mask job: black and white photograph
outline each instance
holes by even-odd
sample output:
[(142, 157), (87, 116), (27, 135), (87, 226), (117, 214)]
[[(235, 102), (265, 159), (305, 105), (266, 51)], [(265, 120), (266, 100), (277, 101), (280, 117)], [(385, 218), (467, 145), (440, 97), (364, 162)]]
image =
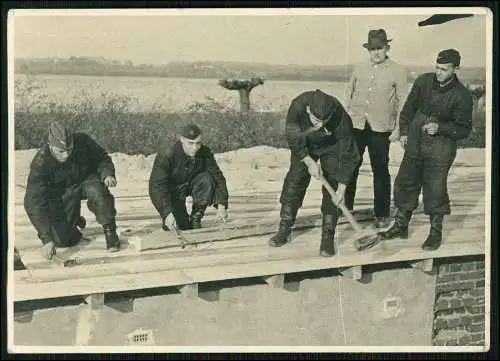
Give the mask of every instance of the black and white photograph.
[(489, 7), (335, 7), (330, 8), (84, 9), (10, 9), (7, 18), (9, 166), (8, 170), (7, 341), (9, 353), (371, 352), (487, 352), (490, 348), (492, 67), (493, 15)]

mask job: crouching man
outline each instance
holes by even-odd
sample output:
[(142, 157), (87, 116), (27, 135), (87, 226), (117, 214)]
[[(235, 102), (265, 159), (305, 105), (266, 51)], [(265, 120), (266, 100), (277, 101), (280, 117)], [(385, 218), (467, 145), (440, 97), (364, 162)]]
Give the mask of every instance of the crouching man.
[[(292, 100), (286, 119), (286, 136), (291, 152), (290, 168), (285, 178), (280, 199), (281, 205), (279, 231), (270, 239), (269, 244), (275, 248), (286, 244), (292, 228), (295, 222), (298, 210), (301, 206), (312, 176), (318, 180), (321, 172), (336, 192), (339, 201), (338, 205), (344, 202), (345, 190), (360, 159), (359, 151), (354, 142), (352, 120), (338, 100), (320, 90), (304, 92)], [(321, 207), (322, 217), (322, 232), (320, 250), (320, 255), (328, 257), (335, 255), (334, 239), (339, 211), (325, 187), (321, 189), (323, 194)], [(321, 169), (318, 163), (320, 159)]]
[[(200, 128), (192, 123), (182, 128), (177, 141), (169, 147), (158, 152), (155, 158), (149, 181), (149, 195), (152, 202), (162, 220), (163, 229), (173, 230), (178, 229), (184, 230), (201, 228), (201, 221), (207, 208), (212, 205), (216, 207), (218, 218), (225, 221), (227, 217), (228, 199), (228, 192), (225, 178), (215, 159), (213, 154), (209, 148), (202, 144), (202, 134)], [(187, 214), (186, 201), (187, 196), (192, 196), (193, 201), (191, 214)]]
[(383, 239), (408, 238), (408, 226), (414, 210), (418, 207), (419, 192), (423, 192), (424, 213), (430, 217), (430, 233), (422, 245), (422, 249), (431, 251), (439, 248), (442, 241), (443, 217), (451, 213), (447, 184), (449, 170), (454, 162), (457, 150), (457, 141), (465, 138), (470, 134), (472, 127), (473, 100), (470, 92), (459, 80), (456, 75), (461, 59), (459, 52), (453, 49), (448, 49), (440, 52), (437, 57), (435, 73), (424, 73), (416, 79), (400, 115), (400, 127), (401, 141), (405, 147), (405, 153), (396, 178), (394, 188), (394, 200), (397, 210), (393, 226), (386, 231), (379, 233)]
[(30, 221), (38, 233), (39, 238), (43, 244), (42, 252), (45, 258), (50, 259), (55, 255), (57, 247), (70, 247), (75, 245), (83, 238), (79, 229), (85, 228), (86, 221), (81, 215), (81, 201), (86, 199), (89, 210), (96, 216), (96, 220), (103, 227), (107, 248), (111, 252), (119, 251), (120, 241), (116, 232), (116, 224), (115, 219), (116, 213), (114, 197), (107, 188), (116, 186), (115, 169), (111, 159), (104, 149), (89, 136), (83, 133), (71, 133), (63, 122), (53, 122), (49, 125), (48, 134), (48, 143), (39, 149), (31, 163), (24, 202), (24, 206)]

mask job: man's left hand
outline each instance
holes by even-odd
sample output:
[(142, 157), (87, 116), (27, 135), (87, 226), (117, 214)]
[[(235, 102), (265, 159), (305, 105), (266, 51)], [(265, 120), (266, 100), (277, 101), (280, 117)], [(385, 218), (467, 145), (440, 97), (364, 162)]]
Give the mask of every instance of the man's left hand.
[(217, 210), (217, 218), (225, 222), (226, 221), (228, 216), (227, 215), (227, 211), (224, 205), (220, 204), (219, 203)]
[(392, 142), (398, 141), (400, 138), (400, 134), (399, 129), (395, 129), (391, 134), (389, 138), (389, 141)]
[(439, 124), (434, 122), (432, 122), (424, 125), (422, 129), (430, 135), (434, 135), (438, 132), (439, 126)]
[(115, 187), (117, 184), (116, 178), (112, 176), (107, 176), (104, 180), (104, 184), (108, 187)]

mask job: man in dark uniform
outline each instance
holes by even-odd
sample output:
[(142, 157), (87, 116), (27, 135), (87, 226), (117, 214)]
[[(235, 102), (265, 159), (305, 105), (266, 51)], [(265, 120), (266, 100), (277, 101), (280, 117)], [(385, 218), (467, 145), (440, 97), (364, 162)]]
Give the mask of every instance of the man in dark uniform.
[[(169, 148), (161, 150), (157, 153), (149, 179), (149, 193), (151, 201), (162, 219), (162, 226), (169, 230), (179, 229), (183, 230), (200, 228), (202, 219), (207, 208), (212, 205), (216, 207), (218, 218), (225, 221), (227, 217), (228, 199), (228, 192), (225, 178), (215, 159), (213, 154), (209, 148), (202, 144), (202, 134), (200, 128), (193, 124), (188, 124), (182, 129), (178, 140)], [(192, 196), (193, 201), (191, 215), (187, 215), (186, 200), (187, 196)]]
[(459, 67), (461, 58), (459, 52), (454, 49), (448, 49), (440, 52), (437, 57), (435, 73), (424, 73), (416, 79), (400, 115), (400, 140), (405, 147), (405, 153), (395, 181), (394, 201), (397, 208), (394, 225), (385, 232), (380, 232), (382, 239), (408, 238), (408, 225), (413, 212), (418, 207), (418, 200), (421, 189), (423, 193), (424, 213), (430, 217), (430, 233), (421, 247), (425, 250), (434, 250), (440, 247), (442, 239), (442, 225), (444, 216), (451, 213), (449, 196), (447, 190), (447, 180), (449, 171), (455, 159), (457, 150), (457, 141), (465, 138), (471, 133), (473, 104), (471, 93), (458, 79), (455, 73)]
[(55, 121), (49, 125), (48, 136), (48, 144), (44, 145), (37, 153), (31, 163), (24, 202), (24, 206), (30, 221), (38, 232), (38, 236), (43, 244), (42, 253), (49, 260), (56, 252), (56, 247), (68, 247), (76, 245), (83, 237), (79, 229), (85, 228), (86, 220), (80, 215), (81, 207), (81, 200), (86, 199), (89, 210), (95, 214), (98, 223), (103, 226), (107, 248), (111, 252), (118, 251), (120, 247), (120, 242), (116, 232), (115, 218), (116, 214), (114, 199), (108, 188), (116, 186), (115, 170), (111, 159), (104, 149), (85, 133), (71, 133), (63, 123)]
[[(318, 179), (321, 170), (325, 178), (336, 192), (339, 202), (343, 202), (346, 187), (360, 159), (359, 152), (354, 142), (352, 133), (353, 127), (351, 119), (340, 102), (335, 98), (318, 89), (304, 92), (292, 100), (286, 119), (286, 136), (291, 152), (291, 162), (289, 170), (285, 178), (280, 200), (281, 205), (279, 230), (269, 241), (270, 245), (276, 247), (282, 246), (288, 242), (288, 238), (295, 221), (298, 210), (301, 206), (312, 176)], [(328, 257), (335, 255), (334, 238), (338, 215), (338, 210), (327, 190), (323, 187), (323, 196), (321, 210), (323, 216), (320, 255)], [(316, 163), (320, 159), (321, 167)]]

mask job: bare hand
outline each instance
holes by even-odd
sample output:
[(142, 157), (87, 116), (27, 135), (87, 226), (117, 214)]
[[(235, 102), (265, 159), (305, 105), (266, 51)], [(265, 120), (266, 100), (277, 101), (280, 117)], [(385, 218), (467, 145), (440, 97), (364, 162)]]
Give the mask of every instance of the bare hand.
[(54, 255), (56, 254), (56, 248), (54, 243), (53, 242), (49, 242), (49, 243), (44, 244), (42, 248), (42, 255), (45, 259), (50, 260), (51, 260)]
[(344, 204), (345, 197), (346, 185), (339, 183), (338, 188), (336, 192), (337, 199), (335, 203), (337, 207), (339, 207)]
[(439, 128), (439, 124), (434, 122), (430, 122), (432, 123), (428, 123), (423, 126), (422, 129), (430, 135), (435, 135), (437, 132)]
[(168, 228), (168, 230), (174, 231), (173, 230), (177, 229), (177, 224), (174, 216), (173, 213), (170, 213), (164, 220), (164, 226)]
[(392, 142), (398, 141), (400, 138), (400, 134), (399, 129), (395, 129), (391, 134), (389, 138), (389, 141)]
[(112, 176), (107, 176), (104, 180), (104, 184), (108, 187), (115, 187), (117, 183), (116, 178)]
[(221, 220), (225, 222), (227, 220), (228, 214), (227, 216), (227, 211), (224, 205), (220, 204), (219, 203), (217, 210), (217, 219)]
[(405, 149), (407, 144), (407, 138), (409, 137), (405, 136), (400, 136), (399, 140), (401, 145), (403, 149)]

